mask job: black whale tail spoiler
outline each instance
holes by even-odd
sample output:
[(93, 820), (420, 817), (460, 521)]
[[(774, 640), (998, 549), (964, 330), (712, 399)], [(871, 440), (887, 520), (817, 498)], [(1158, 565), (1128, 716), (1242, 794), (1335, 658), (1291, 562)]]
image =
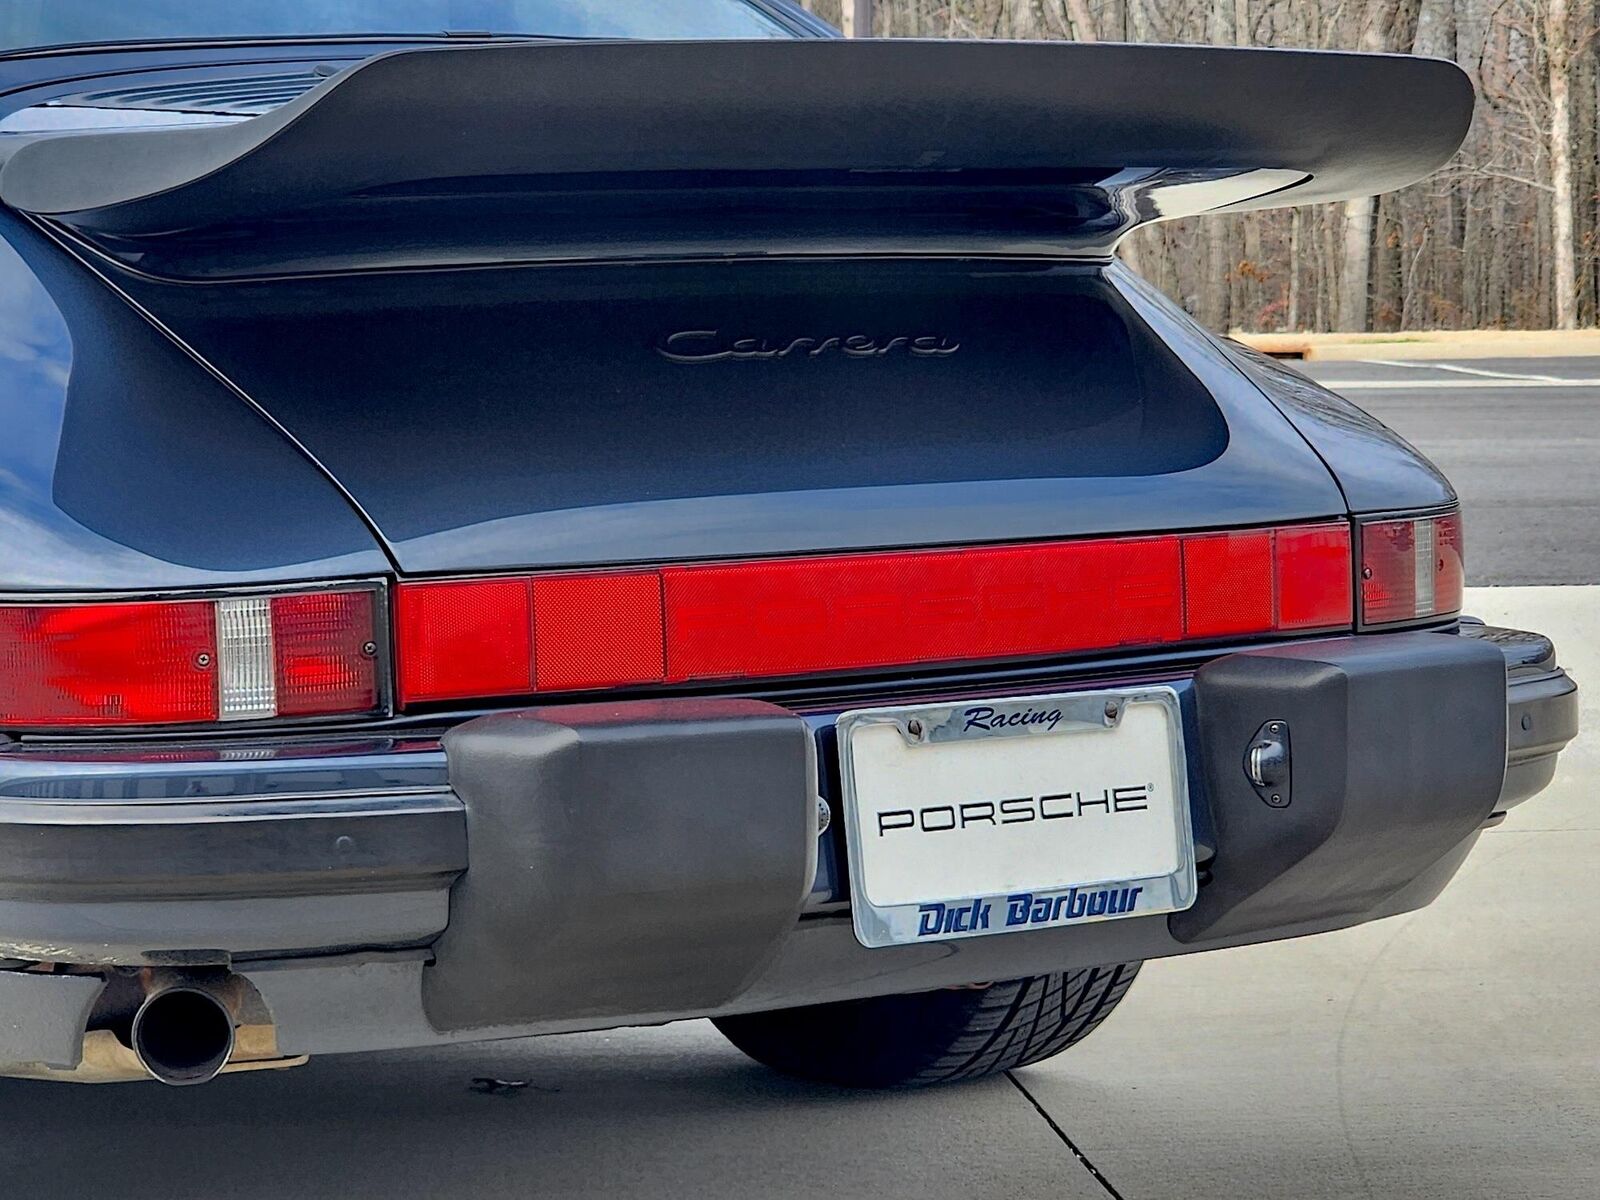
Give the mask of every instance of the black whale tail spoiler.
[[(973, 42), (803, 40), (790, 42), (532, 43), (405, 50), (372, 58), (266, 115), (229, 125), (42, 136), (14, 148), (0, 173), (0, 199), (13, 208), (63, 223), (100, 242), (185, 245), (168, 266), (228, 273), (246, 252), (256, 261), (359, 256), (388, 244), (439, 257), (588, 257), (648, 251), (956, 251), (1104, 255), (1134, 226), (1166, 217), (1328, 201), (1387, 191), (1418, 180), (1448, 161), (1465, 137), (1474, 104), (1470, 82), (1451, 62), (1413, 57), (1205, 47)], [(425, 239), (394, 239), (396, 222), (429, 231)]]

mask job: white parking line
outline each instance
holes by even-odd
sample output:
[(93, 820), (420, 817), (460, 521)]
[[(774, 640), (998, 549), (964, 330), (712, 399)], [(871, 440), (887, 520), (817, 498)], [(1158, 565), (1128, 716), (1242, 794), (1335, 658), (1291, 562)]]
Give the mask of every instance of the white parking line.
[(1367, 365), (1418, 370), (1435, 370), (1505, 380), (1517, 379), (1556, 382), (1568, 382), (1557, 376), (1496, 371), (1435, 361), (1411, 362), (1396, 360), (1359, 360)]
[(1600, 388), (1600, 378), (1561, 379), (1540, 377), (1511, 377), (1490, 378), (1403, 380), (1376, 380), (1372, 379), (1340, 380), (1320, 378), (1316, 381), (1323, 386), (1337, 392), (1361, 390), (1402, 391), (1417, 390), (1447, 390), (1547, 388), (1566, 388), (1571, 389)]

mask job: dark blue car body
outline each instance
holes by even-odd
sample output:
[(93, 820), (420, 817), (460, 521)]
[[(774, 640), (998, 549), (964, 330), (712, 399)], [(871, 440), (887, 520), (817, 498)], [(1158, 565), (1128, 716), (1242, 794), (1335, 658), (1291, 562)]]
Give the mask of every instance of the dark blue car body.
[[(653, 43), (315, 36), (18, 49), (0, 63), (0, 605), (239, 599), (351, 583), (381, 598), (369, 655), (394, 671), (392, 591), (419, 582), (663, 571), (679, 566), (1333, 525), (1353, 538), (1355, 595), (1368, 522), (1453, 520), (1456, 494), (1428, 460), (1375, 420), (1287, 368), (1210, 333), (1111, 256), (1120, 236), (1159, 217), (1365, 195), (1426, 175), (1460, 143), (1471, 94), (1452, 67), (1422, 60), (1139, 47), (853, 44), (793, 5), (772, 0), (772, 41)], [(15, 1074), (114, 1076), (141, 1067), (172, 1083), (315, 1053), (783, 1009), (947, 988), (1336, 928), (1425, 905), (1450, 878), (1484, 825), (1546, 784), (1575, 723), (1575, 693), (1542, 636), (1482, 629), (1450, 607), (1378, 626), (1356, 609), (1336, 627), (822, 670), (408, 699), (394, 676), (359, 715), (67, 726), (11, 721), (0, 746), (0, 964), (0, 1062)], [(994, 937), (869, 950), (854, 938), (835, 717), (848, 708), (1169, 687), (1181, 708), (1199, 899), (1186, 911)], [(238, 1039), (188, 1065), (161, 1062), (138, 1031), (155, 998), (184, 989), (220, 999)], [(1251, 734), (1294, 713), (1294, 805), (1251, 786)], [(1292, 139), (1274, 131), (1286, 103), (1316, 117)], [(1378, 112), (1384, 129), (1353, 146), (1348, 130)]]

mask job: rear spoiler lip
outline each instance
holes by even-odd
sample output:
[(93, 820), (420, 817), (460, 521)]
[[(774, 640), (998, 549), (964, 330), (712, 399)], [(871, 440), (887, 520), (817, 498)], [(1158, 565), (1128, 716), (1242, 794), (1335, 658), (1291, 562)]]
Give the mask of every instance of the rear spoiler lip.
[[(661, 208), (623, 228), (592, 221), (575, 229), (529, 207), (515, 227), (503, 227), (465, 210), (430, 218), (427, 207), (410, 215), (410, 225), (373, 230), (358, 219), (329, 221), (326, 214), (308, 213), (291, 222), (264, 222), (247, 232), (228, 226), (152, 237), (127, 237), (91, 233), (48, 217), (26, 216), (48, 234), (131, 276), (172, 283), (243, 283), (283, 278), (361, 273), (676, 261), (799, 258), (855, 260), (944, 257), (1103, 263), (1113, 261), (1117, 244), (1131, 227), (1206, 209), (1191, 206), (1196, 195), (1263, 195), (1305, 180), (1300, 173), (1261, 171), (1230, 173), (1208, 178), (1151, 170), (1132, 170), (1074, 188), (1085, 207), (1101, 210), (1092, 220), (1066, 222), (1058, 213), (961, 208), (948, 194), (938, 212), (906, 205), (858, 219), (852, 214), (819, 222), (814, 211), (789, 210), (775, 226), (768, 211), (742, 212), (758, 192), (626, 195), (648, 208), (653, 198)], [(858, 195), (836, 194), (837, 211), (845, 213)]]
[[(861, 182), (940, 184), (987, 172), (1050, 174), (1095, 165), (1222, 182), (1265, 170), (1259, 189), (1231, 186), (1195, 204), (1115, 201), (1126, 217), (1115, 234), (1161, 217), (1339, 200), (1389, 190), (1423, 178), (1453, 157), (1470, 124), (1474, 94), (1464, 73), (1445, 60), (1399, 56), (1211, 47), (1054, 43), (799, 39), (763, 42), (536, 42), (408, 49), (375, 56), (265, 116), (229, 125), (35, 137), (13, 148), (0, 171), (0, 200), (18, 210), (64, 223), (92, 237), (141, 238), (326, 209), (384, 189), (447, 180), (458, 189), (512, 178), (531, 188), (584, 174), (692, 187), (729, 175), (844, 172)], [(1064, 229), (1061, 248), (1084, 250)]]

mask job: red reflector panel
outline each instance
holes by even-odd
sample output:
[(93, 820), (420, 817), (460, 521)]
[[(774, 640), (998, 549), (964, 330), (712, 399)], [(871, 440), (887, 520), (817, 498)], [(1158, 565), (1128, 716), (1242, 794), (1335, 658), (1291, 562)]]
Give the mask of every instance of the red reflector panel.
[(396, 592), (400, 693), (403, 703), (726, 679), (764, 679), (852, 670), (981, 661), (1350, 626), (1353, 612), (1349, 525), (1329, 524), (1278, 529), (743, 561), (507, 579), (400, 585)]
[(1463, 572), (1463, 540), (1460, 514), (1454, 513), (1439, 517), (1366, 523), (1362, 527), (1362, 612), (1365, 623), (1373, 625), (1421, 619), (1459, 612), (1462, 602)]
[(918, 663), (988, 659), (1098, 647), (1173, 642), (1183, 636), (1178, 539), (1169, 537), (923, 552), (868, 554), (664, 569), (668, 682), (787, 675)]
[(1283, 632), (1348, 627), (1353, 618), (1351, 533), (1347, 523), (1283, 528), (1276, 531), (1275, 582), (1277, 593), (1277, 629)]
[(1204, 639), (1269, 631), (1273, 623), (1274, 598), (1271, 583), (1273, 576), (1274, 534), (1269, 530), (1186, 537), (1184, 541), (1185, 615), (1186, 635), (1191, 638)]
[(664, 659), (661, 577), (656, 571), (570, 576), (539, 577), (534, 580), (535, 684), (540, 691), (578, 690), (663, 681)]
[(0, 605), (0, 722), (8, 726), (104, 726), (213, 721), (217, 718), (216, 677), (216, 627), (211, 602), (143, 602), (61, 606)]
[(274, 644), (277, 716), (297, 716), (374, 711), (379, 705), (373, 597), (372, 591), (311, 593), (271, 599)]
[(396, 634), (399, 646), (398, 689), (401, 703), (524, 694), (533, 691), (533, 642), (532, 581), (528, 579), (492, 579), (471, 581), (401, 584), (396, 589)]

